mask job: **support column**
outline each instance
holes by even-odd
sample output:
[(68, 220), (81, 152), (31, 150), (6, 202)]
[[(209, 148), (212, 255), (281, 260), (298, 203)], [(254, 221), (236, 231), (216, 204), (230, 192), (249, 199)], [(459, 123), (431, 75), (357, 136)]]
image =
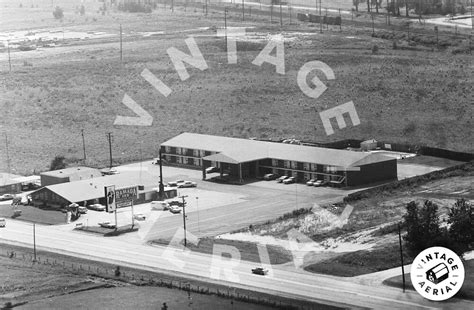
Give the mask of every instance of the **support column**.
[(239, 165), (239, 182), (242, 183), (243, 183), (242, 174), (242, 166), (240, 162)]

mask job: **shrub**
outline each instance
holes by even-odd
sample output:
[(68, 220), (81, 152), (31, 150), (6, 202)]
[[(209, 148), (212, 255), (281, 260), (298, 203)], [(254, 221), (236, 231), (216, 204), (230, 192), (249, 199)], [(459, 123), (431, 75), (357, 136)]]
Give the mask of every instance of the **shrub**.
[(53, 10), (53, 15), (55, 19), (62, 19), (64, 17), (63, 10), (61, 7), (57, 6), (56, 7), (54, 11)]
[(151, 13), (152, 11), (152, 7), (149, 5), (144, 4), (140, 3), (136, 3), (132, 2), (128, 3), (129, 2), (121, 4), (118, 6), (118, 10), (133, 13)]
[(372, 52), (372, 54), (377, 54), (379, 49), (377, 45), (373, 45), (371, 50)]

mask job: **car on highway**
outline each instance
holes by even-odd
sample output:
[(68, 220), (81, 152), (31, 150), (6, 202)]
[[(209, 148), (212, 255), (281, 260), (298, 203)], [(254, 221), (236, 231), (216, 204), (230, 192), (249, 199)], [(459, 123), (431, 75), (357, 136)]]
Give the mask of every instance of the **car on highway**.
[(263, 179), (268, 181), (273, 180), (278, 178), (278, 175), (277, 174), (273, 174), (269, 173), (271, 174), (265, 174), (263, 178)]
[(102, 222), (98, 223), (99, 226), (105, 228), (111, 229), (115, 228), (115, 224), (110, 223), (112, 222), (107, 221), (106, 222)]
[(138, 221), (145, 221), (146, 217), (144, 214), (139, 213), (134, 215), (134, 219)]
[(282, 183), (285, 179), (289, 178), (289, 176), (282, 176), (276, 179), (278, 183)]
[(5, 227), (6, 225), (6, 219), (4, 218), (0, 218), (0, 227)]
[(196, 182), (188, 181), (182, 181), (184, 182), (179, 182), (178, 184), (178, 188), (182, 188), (197, 187), (197, 183)]
[(294, 177), (289, 177), (283, 180), (284, 185), (285, 184), (291, 184), (296, 182), (296, 178)]
[(93, 205), (88, 205), (87, 208), (91, 210), (100, 211), (105, 211), (106, 209), (106, 207), (100, 204), (91, 204)]
[(11, 194), (7, 194), (9, 193), (1, 195), (0, 196), (0, 201), (13, 200), (15, 196)]
[(169, 203), (166, 201), (153, 201), (150, 203), (152, 211), (153, 210), (161, 210), (165, 211), (169, 209)]
[(264, 275), (268, 274), (268, 269), (261, 267), (256, 267), (251, 270), (253, 274)]
[(212, 173), (219, 172), (219, 168), (217, 167), (209, 167), (205, 169), (206, 173)]
[(169, 207), (169, 211), (174, 214), (176, 214), (181, 212), (181, 208), (175, 205), (172, 205)]

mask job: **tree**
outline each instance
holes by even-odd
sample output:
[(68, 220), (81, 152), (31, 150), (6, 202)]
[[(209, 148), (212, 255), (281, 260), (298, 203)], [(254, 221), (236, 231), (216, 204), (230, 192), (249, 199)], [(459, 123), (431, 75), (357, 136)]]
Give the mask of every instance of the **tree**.
[(407, 243), (408, 248), (411, 253), (415, 255), (427, 248), (434, 246), (445, 246), (449, 245), (446, 229), (441, 229), (440, 224), (438, 210), (438, 206), (429, 200), (426, 200), (421, 208), (413, 201), (407, 204), (407, 212), (404, 216), (405, 224), (408, 233), (403, 237)]
[(449, 226), (448, 231), (450, 239), (452, 246), (452, 250), (461, 255), (465, 252), (470, 250), (474, 248), (474, 207), (465, 200), (463, 199), (458, 199), (448, 213), (448, 222)]
[(64, 17), (63, 10), (61, 7), (57, 6), (56, 7), (54, 11), (53, 10), (53, 15), (55, 19), (62, 19)]
[(357, 11), (358, 11), (359, 1), (360, 0), (353, 0), (353, 5), (355, 6), (356, 10)]
[(51, 171), (54, 170), (62, 169), (66, 168), (65, 157), (63, 156), (56, 156), (52, 161), (50, 165), (50, 169)]

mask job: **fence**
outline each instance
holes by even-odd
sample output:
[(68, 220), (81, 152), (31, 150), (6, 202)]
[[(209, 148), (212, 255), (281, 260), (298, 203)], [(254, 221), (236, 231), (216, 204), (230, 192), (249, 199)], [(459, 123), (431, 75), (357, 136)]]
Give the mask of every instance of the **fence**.
[(88, 275), (130, 283), (139, 286), (152, 286), (163, 287), (182, 290), (192, 293), (212, 295), (232, 300), (268, 306), (280, 309), (296, 310), (317, 309), (317, 305), (313, 303), (304, 301), (295, 302), (288, 299), (277, 299), (277, 296), (269, 296), (261, 297), (267, 294), (256, 294), (252, 295), (251, 291), (226, 287), (213, 286), (206, 283), (192, 280), (174, 279), (163, 277), (157, 274), (148, 273), (144, 271), (121, 268), (119, 273), (117, 273), (117, 266), (113, 266), (103, 263), (94, 263), (85, 261), (77, 262), (72, 262), (65, 259), (57, 258), (55, 254), (53, 258), (46, 254), (36, 255), (36, 261), (32, 253), (21, 250), (10, 250), (0, 249), (0, 256), (7, 257), (11, 259), (29, 262), (33, 262), (38, 265), (47, 266), (53, 268), (59, 268), (69, 273)]

